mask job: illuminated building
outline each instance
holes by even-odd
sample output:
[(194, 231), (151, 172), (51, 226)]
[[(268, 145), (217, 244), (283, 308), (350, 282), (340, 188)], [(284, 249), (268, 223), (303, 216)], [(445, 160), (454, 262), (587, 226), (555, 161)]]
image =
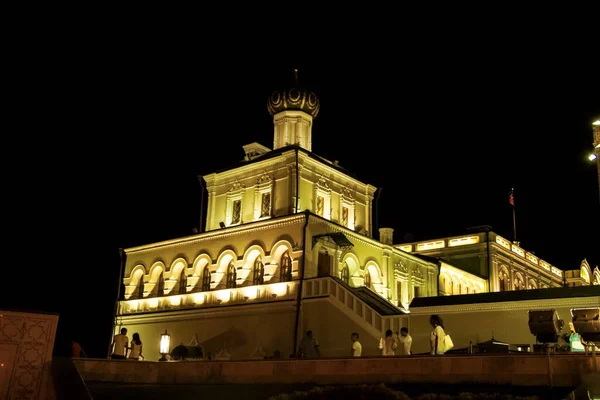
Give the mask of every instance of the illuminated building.
[[(152, 346), (152, 341), (168, 330), (171, 347), (192, 342), (202, 345), (206, 357), (209, 352), (213, 359), (287, 357), (295, 351), (304, 331), (311, 329), (319, 341), (323, 356), (347, 355), (348, 343), (344, 340), (352, 331), (360, 334), (364, 354), (377, 354), (378, 340), (388, 328), (396, 332), (408, 325), (412, 299), (446, 294), (479, 293), (498, 290), (498, 281), (488, 279), (486, 267), (466, 265), (457, 254), (474, 251), (477, 256), (483, 254), (488, 235), (493, 241), (495, 273), (507, 273), (507, 285), (519, 280), (520, 265), (514, 261), (520, 257), (527, 263), (537, 266), (536, 274), (523, 273), (522, 285), (557, 286), (563, 280), (560, 271), (530, 254), (492, 233), (480, 234), (393, 246), (393, 228), (379, 228), (379, 240), (374, 240), (372, 206), (376, 188), (354, 177), (337, 163), (325, 159), (312, 152), (312, 125), (319, 112), (320, 105), (315, 93), (296, 87), (274, 92), (267, 102), (274, 125), (273, 150), (256, 142), (243, 146), (244, 160), (232, 168), (203, 176), (208, 194), (205, 232), (123, 250), (123, 298), (118, 305), (115, 332), (123, 325), (131, 333), (138, 332), (145, 344), (143, 353), (148, 360), (159, 360), (159, 345)], [(503, 259), (510, 268), (503, 269)]]

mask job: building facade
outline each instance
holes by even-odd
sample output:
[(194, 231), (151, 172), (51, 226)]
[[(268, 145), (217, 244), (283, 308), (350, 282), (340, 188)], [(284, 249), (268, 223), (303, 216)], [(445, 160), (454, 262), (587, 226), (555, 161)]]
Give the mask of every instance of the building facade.
[(469, 294), (562, 286), (563, 272), (493, 232), (482, 232), (430, 241), (393, 245), (393, 228), (379, 228), (379, 240), (374, 240), (372, 207), (376, 188), (354, 177), (341, 166), (312, 153), (312, 125), (321, 107), (315, 93), (296, 87), (274, 92), (268, 100), (268, 110), (273, 118), (274, 130), (273, 150), (257, 142), (243, 146), (244, 160), (231, 168), (203, 176), (208, 194), (205, 233), (124, 249), (122, 258), (124, 291), (117, 307), (114, 331), (126, 326), (130, 335), (137, 332), (145, 343), (144, 354), (147, 360), (159, 359), (158, 338), (167, 330), (171, 339), (171, 347), (192, 343), (203, 348), (203, 359), (256, 359), (294, 356), (304, 332), (311, 330), (319, 342), (322, 356), (347, 356), (350, 332), (360, 333), (364, 356), (378, 354), (377, 344), (388, 328), (396, 332), (410, 324), (410, 306), (415, 299), (445, 295)]
[[(492, 231), (487, 227), (482, 227), (483, 232), (473, 232), (467, 235), (448, 237), (419, 242), (404, 243), (395, 245), (399, 249), (414, 254), (438, 258), (452, 264), (455, 269), (442, 268), (439, 279), (440, 294), (447, 295), (472, 293), (476, 281), (474, 277), (478, 277), (486, 282), (485, 291), (497, 292), (513, 290), (539, 289), (563, 286), (564, 280), (563, 271)], [(457, 276), (457, 269), (462, 272)]]
[[(312, 124), (319, 111), (319, 99), (309, 91), (294, 88), (273, 93), (267, 105), (274, 122), (274, 149), (255, 143), (244, 146), (245, 158), (238, 166), (204, 176), (208, 197), (205, 233), (124, 250), (123, 299), (119, 304), (115, 329), (124, 326), (143, 337), (158, 337), (165, 330), (169, 331), (174, 344), (187, 343), (193, 338), (215, 357), (251, 358), (275, 354), (293, 354), (304, 331), (311, 329), (320, 340), (323, 354), (346, 354), (348, 345), (339, 339), (357, 331), (366, 339), (366, 351), (376, 352), (377, 340), (387, 328), (397, 331), (407, 324), (406, 314), (412, 298), (438, 295), (439, 264), (392, 247), (392, 228), (381, 228), (381, 241), (373, 239), (372, 205), (376, 188), (355, 178), (337, 164), (312, 153)], [(144, 351), (151, 359), (158, 358), (157, 349)]]

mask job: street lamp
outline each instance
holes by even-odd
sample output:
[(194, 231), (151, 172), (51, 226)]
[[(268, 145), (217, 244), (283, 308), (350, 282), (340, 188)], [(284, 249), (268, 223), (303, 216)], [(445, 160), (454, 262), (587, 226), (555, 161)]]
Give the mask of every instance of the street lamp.
[(169, 354), (170, 342), (170, 336), (167, 332), (167, 329), (162, 335), (161, 333), (160, 346), (160, 354), (163, 356), (157, 361), (167, 361), (167, 359), (166, 355)]

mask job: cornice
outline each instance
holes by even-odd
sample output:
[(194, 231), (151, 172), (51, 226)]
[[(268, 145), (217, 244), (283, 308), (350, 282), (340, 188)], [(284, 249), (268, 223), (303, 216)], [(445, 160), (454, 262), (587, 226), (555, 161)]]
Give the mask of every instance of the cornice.
[(597, 307), (600, 302), (600, 296), (593, 296), (589, 297), (562, 298), (552, 299), (546, 299), (526, 300), (507, 302), (485, 303), (468, 304), (420, 307), (410, 307), (411, 315), (448, 314), (467, 312), (496, 311), (519, 310), (528, 310), (534, 308), (536, 309), (568, 307), (580, 308), (589, 307)]
[(315, 166), (319, 168), (325, 169), (327, 172), (336, 177), (351, 183), (355, 185), (363, 190), (366, 190), (369, 185), (341, 172), (334, 168), (324, 163), (319, 161), (312, 158), (306, 154), (299, 153), (299, 158), (308, 170), (311, 170), (311, 167)]
[(294, 150), (289, 150), (270, 158), (263, 160), (259, 160), (251, 163), (247, 165), (244, 165), (223, 171), (214, 173), (216, 179), (220, 180), (224, 180), (235, 177), (240, 174), (246, 173), (253, 170), (261, 170), (265, 168), (265, 166), (272, 166), (283, 162), (287, 159), (294, 154)]
[(277, 218), (253, 222), (247, 224), (209, 231), (196, 235), (159, 242), (125, 249), (125, 254), (138, 254), (158, 249), (164, 249), (183, 245), (196, 244), (208, 240), (216, 238), (227, 238), (233, 236), (288, 226), (297, 224), (305, 220), (305, 214), (301, 213)]

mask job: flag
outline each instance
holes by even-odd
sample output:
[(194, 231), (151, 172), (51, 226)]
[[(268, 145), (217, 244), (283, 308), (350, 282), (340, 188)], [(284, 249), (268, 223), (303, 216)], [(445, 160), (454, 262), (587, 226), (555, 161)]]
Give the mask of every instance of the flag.
[(516, 205), (514, 203), (514, 189), (511, 189), (511, 190), (508, 195), (509, 197), (509, 202), (512, 206)]

